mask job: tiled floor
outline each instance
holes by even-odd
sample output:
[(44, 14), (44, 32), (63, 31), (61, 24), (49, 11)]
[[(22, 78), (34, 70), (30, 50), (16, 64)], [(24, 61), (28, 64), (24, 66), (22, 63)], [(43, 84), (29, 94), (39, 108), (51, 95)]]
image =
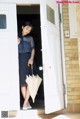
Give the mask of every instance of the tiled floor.
[(69, 113), (71, 114), (67, 113), (69, 114), (65, 114), (53, 115), (49, 116), (47, 115), (46, 117), (40, 118), (43, 119), (80, 119), (80, 114), (75, 114)]

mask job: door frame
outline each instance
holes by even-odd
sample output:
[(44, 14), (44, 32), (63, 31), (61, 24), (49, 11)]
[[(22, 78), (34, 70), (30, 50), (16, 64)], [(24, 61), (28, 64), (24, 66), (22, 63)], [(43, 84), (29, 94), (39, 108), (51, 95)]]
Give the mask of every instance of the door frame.
[(67, 97), (67, 84), (66, 73), (66, 69), (65, 65), (66, 67), (65, 60), (66, 62), (65, 57), (64, 44), (64, 31), (63, 27), (62, 14), (62, 5), (60, 3), (59, 8), (60, 21), (59, 25), (60, 23), (60, 39), (62, 48), (61, 46), (61, 51), (62, 57), (61, 55), (62, 61), (62, 70), (63, 82), (64, 87), (63, 85), (64, 88), (63, 90), (64, 92), (64, 105), (66, 109), (67, 107), (67, 100), (68, 102)]
[[(60, 35), (60, 39), (61, 47), (60, 46), (61, 50), (61, 53), (62, 57), (61, 55), (62, 67), (62, 74), (63, 80), (62, 78), (63, 83), (63, 87), (64, 97), (64, 105), (66, 109), (67, 107), (67, 100), (68, 102), (67, 97), (67, 87), (66, 76), (65, 63), (65, 58), (64, 45), (64, 40), (63, 27), (63, 22), (61, 22), (60, 29), (60, 33), (59, 31)], [(36, 3), (32, 3), (31, 4), (29, 3), (28, 3), (24, 2), (26, 3), (23, 2), (19, 3), (19, 2), (15, 5), (18, 6), (30, 6), (37, 5), (35, 6), (39, 5), (40, 7), (40, 2)], [(60, 6), (60, 9), (57, 10), (60, 10), (61, 17), (62, 19), (62, 5), (58, 5)]]

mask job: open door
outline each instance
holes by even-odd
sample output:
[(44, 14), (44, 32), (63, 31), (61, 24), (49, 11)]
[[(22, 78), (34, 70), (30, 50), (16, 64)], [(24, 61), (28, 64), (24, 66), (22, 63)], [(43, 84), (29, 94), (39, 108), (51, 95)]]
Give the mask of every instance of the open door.
[(44, 85), (44, 90), (45, 106), (45, 113), (49, 113), (57, 111), (64, 108), (64, 104), (63, 89), (62, 72), (61, 61), (61, 57), (60, 42), (59, 25), (58, 8), (58, 6), (55, 1), (51, 0), (40, 0), (40, 6), (41, 22), (41, 28), (42, 40), (42, 44), (43, 60), (43, 69)]
[(0, 2), (0, 110), (4, 111), (5, 110), (18, 110), (20, 108), (19, 93), (19, 82), (18, 65), (18, 51), (17, 44), (18, 46), (17, 41), (17, 31), (16, 14), (16, 5), (14, 4), (1, 4)]

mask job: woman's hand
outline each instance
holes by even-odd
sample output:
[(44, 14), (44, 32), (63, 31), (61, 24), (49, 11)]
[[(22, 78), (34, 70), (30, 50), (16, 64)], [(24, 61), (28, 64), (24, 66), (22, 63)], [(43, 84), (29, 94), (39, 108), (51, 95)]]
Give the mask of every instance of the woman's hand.
[(19, 37), (18, 40), (18, 45), (20, 43), (21, 39)]
[(28, 62), (28, 66), (32, 65), (31, 66), (34, 64), (33, 63), (33, 59), (31, 57)]

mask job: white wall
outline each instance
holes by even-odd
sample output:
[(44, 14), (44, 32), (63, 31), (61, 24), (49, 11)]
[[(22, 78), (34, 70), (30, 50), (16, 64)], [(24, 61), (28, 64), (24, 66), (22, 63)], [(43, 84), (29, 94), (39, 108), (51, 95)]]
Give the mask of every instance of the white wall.
[(40, 0), (0, 0), (0, 3), (13, 3), (22, 4), (26, 3), (27, 4), (39, 4), (40, 2)]

